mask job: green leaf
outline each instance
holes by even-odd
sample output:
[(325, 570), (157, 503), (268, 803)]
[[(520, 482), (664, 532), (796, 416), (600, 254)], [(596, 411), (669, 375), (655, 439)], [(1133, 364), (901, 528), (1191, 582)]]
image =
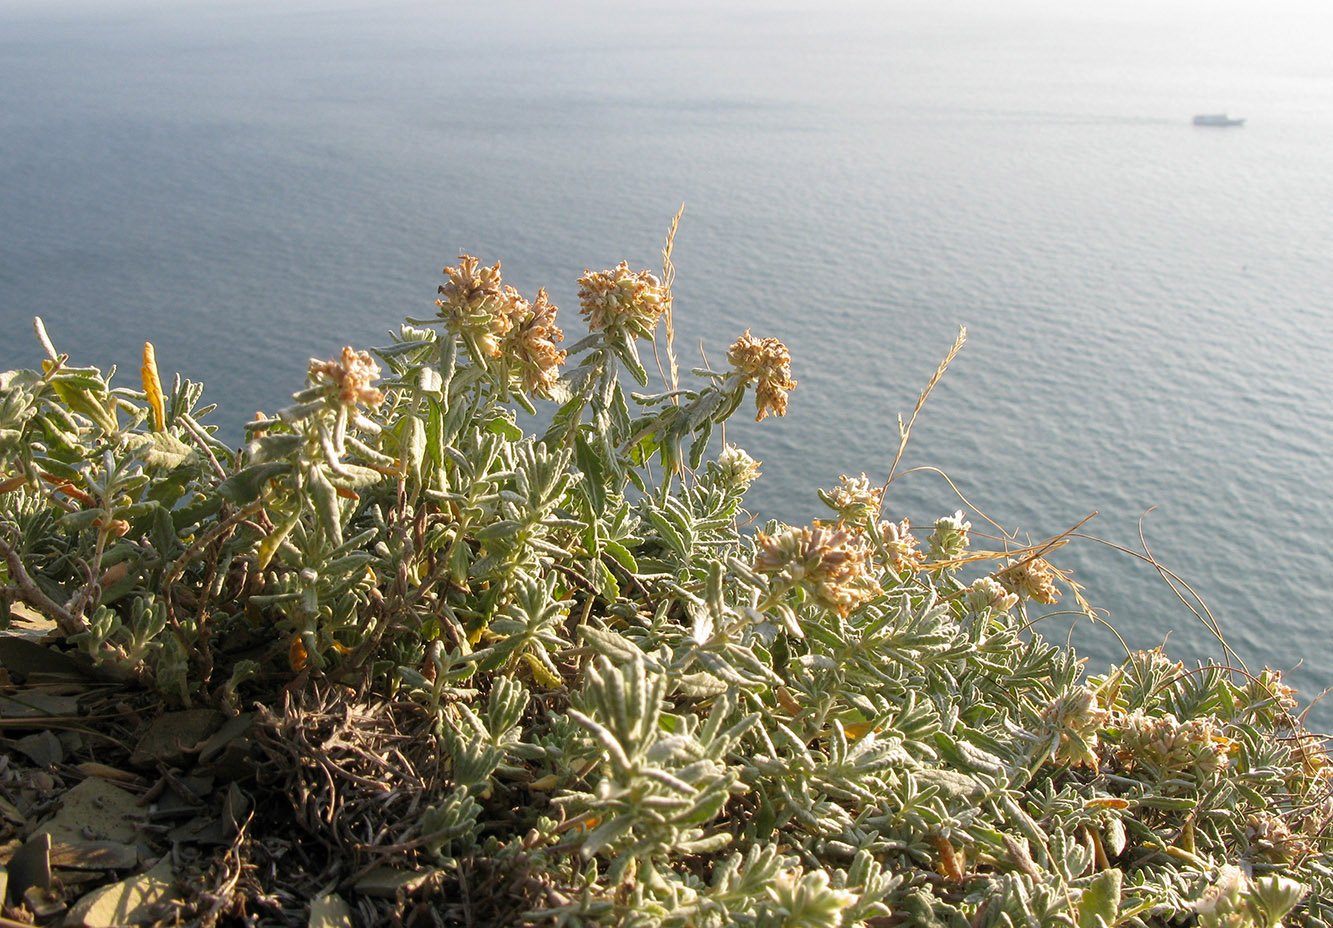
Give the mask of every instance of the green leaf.
[(62, 373), (53, 378), (52, 386), (59, 397), (71, 411), (85, 416), (104, 432), (111, 433), (117, 430), (118, 424), (114, 415), (107, 409), (108, 397), (105, 383), (97, 376)]
[(673, 524), (660, 512), (654, 509), (648, 509), (647, 514), (653, 525), (661, 536), (681, 559), (688, 559), (689, 547), (681, 534)]
[(251, 465), (230, 476), (217, 485), (216, 492), (222, 498), (237, 505), (245, 505), (259, 498), (266, 483), (270, 480), (284, 475), (292, 471), (292, 465), (286, 462), (271, 461), (264, 463)]
[(307, 484), (313, 504), (321, 526), (330, 545), (335, 547), (341, 544), (342, 540), (341, 510), (336, 489), (322, 467), (313, 464), (307, 473)]
[(430, 367), (422, 367), (418, 369), (417, 390), (422, 393), (438, 396), (443, 394), (444, 379), (439, 371)]
[(224, 496), (219, 495), (203, 495), (196, 498), (182, 507), (172, 510), (171, 519), (177, 533), (184, 529), (201, 521), (217, 513), (221, 508), (224, 502)]
[(328, 479), (336, 487), (352, 490), (356, 490), (379, 483), (384, 479), (384, 475), (375, 469), (359, 465), (344, 462), (339, 465), (343, 473), (339, 473), (329, 470)]
[(579, 634), (585, 638), (592, 647), (616, 663), (622, 663), (642, 658), (643, 652), (632, 642), (613, 631), (589, 625), (579, 626)]
[(1113, 868), (1100, 871), (1083, 891), (1078, 908), (1078, 928), (1101, 928), (1115, 925), (1118, 919), (1123, 879), (1122, 871)]
[(415, 415), (409, 415), (404, 418), (401, 440), (401, 454), (407, 465), (407, 469), (416, 479), (420, 481), (422, 464), (426, 454), (427, 446), (427, 438), (425, 425), (420, 418)]
[(719, 696), (729, 691), (731, 687), (725, 682), (706, 672), (691, 673), (682, 675), (677, 679), (677, 689), (684, 695), (695, 698), (706, 698)]
[(630, 832), (634, 825), (634, 819), (626, 814), (613, 817), (596, 828), (586, 839), (581, 852), (585, 858), (590, 858), (595, 855), (603, 848), (611, 844), (624, 835)]
[(613, 603), (617, 601), (620, 595), (619, 585), (614, 575), (602, 560), (596, 559), (591, 562), (590, 577), (600, 596), (608, 602)]
[(632, 574), (638, 574), (639, 566), (635, 558), (625, 546), (618, 542), (610, 540), (605, 540), (602, 545), (603, 551), (610, 556), (626, 570)]
[(152, 432), (136, 436), (131, 443), (134, 453), (140, 455), (149, 467), (164, 471), (172, 470), (192, 457), (194, 453), (192, 448), (168, 432)]
[(710, 420), (706, 420), (697, 434), (688, 451), (689, 466), (693, 470), (697, 470), (701, 465), (712, 431), (712, 424)]
[(164, 506), (158, 505), (153, 510), (152, 537), (154, 546), (159, 555), (164, 558), (174, 557), (181, 546), (171, 512)]
[(575, 461), (584, 478), (579, 485), (587, 498), (594, 516), (601, 516), (606, 510), (606, 472), (601, 460), (580, 431), (575, 434)]
[(512, 520), (500, 520), (484, 527), (474, 534), (477, 541), (486, 541), (511, 537), (515, 535), (522, 526), (519, 522)]
[(247, 447), (247, 455), (252, 463), (275, 462), (288, 459), (300, 452), (304, 440), (302, 435), (280, 432), (275, 434), (269, 434), (251, 441)]
[(522, 440), (524, 436), (523, 431), (515, 423), (504, 417), (497, 416), (487, 420), (485, 424), (486, 430), (492, 433), (516, 442)]

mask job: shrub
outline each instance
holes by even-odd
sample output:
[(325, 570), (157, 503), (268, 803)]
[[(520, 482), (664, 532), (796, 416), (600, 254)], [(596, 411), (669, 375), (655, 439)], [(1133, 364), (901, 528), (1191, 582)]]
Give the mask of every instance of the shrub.
[[(776, 338), (739, 335), (722, 370), (699, 369), (682, 385), (671, 340), (670, 244), (663, 278), (621, 266), (582, 277), (580, 299), (591, 332), (567, 348), (544, 290), (529, 302), (472, 257), (447, 270), (434, 317), (402, 324), (388, 347), (315, 362), (290, 406), (248, 424), (248, 444), (235, 453), (214, 435), (199, 383), (161, 385), (151, 345), (145, 347), (141, 390), (114, 386), (97, 369), (73, 367), (36, 324), (48, 357), (41, 370), (0, 374), (1, 595), (48, 616), (72, 646), (181, 705), (267, 703), (273, 721), (276, 690), (391, 701), (415, 714), (442, 773), (433, 793), (394, 809), (390, 856), (354, 824), (306, 816), (305, 827), (335, 829), (348, 875), (381, 858), (444, 873), (441, 893), (500, 923), (676, 925), (1148, 925), (1194, 916), (1201, 925), (1327, 924), (1333, 911), (1328, 835), (1333, 777), (1323, 746), (1290, 714), (1295, 702), (1275, 671), (1253, 676), (1214, 665), (1187, 670), (1158, 651), (1135, 653), (1103, 675), (1087, 677), (1074, 651), (1043, 642), (1027, 610), (1074, 589), (1046, 559), (1059, 543), (1002, 552), (976, 552), (963, 512), (938, 520), (923, 546), (908, 522), (883, 519), (883, 490), (863, 475), (822, 492), (829, 520), (746, 533), (742, 500), (760, 465), (730, 444), (710, 455), (710, 437), (755, 388), (756, 416), (782, 415), (794, 387), (788, 351)], [(661, 359), (662, 392), (635, 392), (649, 384), (643, 349)], [(304, 732), (289, 706), (273, 737)]]

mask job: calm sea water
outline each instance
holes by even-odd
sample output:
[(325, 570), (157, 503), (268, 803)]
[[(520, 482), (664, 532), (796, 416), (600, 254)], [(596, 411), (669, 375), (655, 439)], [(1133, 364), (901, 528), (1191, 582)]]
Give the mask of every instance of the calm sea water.
[[(0, 2), (0, 366), (37, 363), (28, 320), (41, 313), (59, 346), (80, 361), (136, 371), (139, 346), (152, 338), (161, 366), (206, 381), (229, 437), (257, 409), (275, 410), (300, 383), (307, 358), (378, 343), (403, 315), (430, 313), (440, 268), (464, 251), (504, 263), (507, 279), (529, 294), (544, 284), (575, 330), (576, 277), (622, 259), (653, 268), (670, 215), (687, 204), (676, 250), (678, 327), (684, 357), (697, 362), (700, 342), (715, 360), (744, 327), (787, 341), (800, 384), (786, 420), (736, 424), (728, 434), (765, 463), (753, 508), (795, 522), (821, 514), (814, 490), (850, 473), (884, 477), (897, 444), (896, 413), (908, 411), (961, 324), (970, 340), (919, 419), (905, 464), (942, 467), (977, 508), (1027, 539), (1056, 535), (1097, 510), (1087, 532), (1138, 549), (1140, 525), (1154, 554), (1202, 595), (1246, 662), (1283, 668), (1308, 698), (1333, 683), (1333, 553), (1333, 64), (1329, 13), (1292, 4), (1084, 4), (836, 3), (495, 4), (162, 2), (149, 4)], [(1185, 660), (1220, 654), (1217, 646), (1149, 565), (1085, 540), (1058, 553), (1133, 647), (1169, 646)], [(886, 508), (921, 525), (963, 506), (941, 478), (917, 473), (894, 483)], [(1117, 656), (1115, 640), (1085, 619), (1071, 633), (1096, 670)], [(1250, 120), (1242, 129), (1195, 129), (1191, 115), (1227, 111)], [(1046, 633), (1064, 638), (1071, 620), (1053, 618)], [(1333, 709), (1319, 705), (1310, 718), (1333, 727)]]

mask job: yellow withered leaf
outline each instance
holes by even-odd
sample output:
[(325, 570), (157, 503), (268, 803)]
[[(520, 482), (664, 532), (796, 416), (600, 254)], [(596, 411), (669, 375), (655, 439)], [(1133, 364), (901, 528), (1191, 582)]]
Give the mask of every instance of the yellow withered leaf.
[(1129, 801), (1118, 797), (1096, 797), (1085, 802), (1085, 807), (1091, 809), (1114, 809), (1118, 810), (1128, 808), (1131, 804)]
[(538, 683), (546, 687), (557, 688), (563, 684), (563, 680), (557, 675), (553, 673), (546, 666), (536, 655), (526, 651), (521, 653), (521, 657), (528, 665)]
[(288, 657), (291, 669), (298, 672), (302, 670), (306, 667), (308, 660), (308, 653), (300, 636), (296, 636), (292, 639), (289, 649)]
[(143, 361), (141, 369), (141, 374), (144, 390), (153, 413), (153, 426), (155, 431), (163, 431), (165, 427), (165, 403), (155, 357), (155, 350), (152, 342), (144, 342)]

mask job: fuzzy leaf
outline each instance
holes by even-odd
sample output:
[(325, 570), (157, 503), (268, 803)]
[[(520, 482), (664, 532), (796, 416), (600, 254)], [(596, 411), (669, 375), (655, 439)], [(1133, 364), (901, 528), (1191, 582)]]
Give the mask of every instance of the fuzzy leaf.
[(1123, 874), (1119, 869), (1112, 868), (1099, 872), (1083, 891), (1078, 908), (1078, 928), (1099, 928), (1116, 925), (1119, 912)]
[(589, 625), (581, 625), (578, 632), (598, 651), (615, 662), (622, 663), (642, 657), (642, 651), (634, 644), (615, 632)]
[(223, 498), (237, 505), (244, 505), (259, 498), (265, 484), (270, 480), (286, 474), (292, 470), (292, 466), (286, 462), (272, 461), (266, 463), (251, 465), (223, 480), (216, 488), (216, 493)]

